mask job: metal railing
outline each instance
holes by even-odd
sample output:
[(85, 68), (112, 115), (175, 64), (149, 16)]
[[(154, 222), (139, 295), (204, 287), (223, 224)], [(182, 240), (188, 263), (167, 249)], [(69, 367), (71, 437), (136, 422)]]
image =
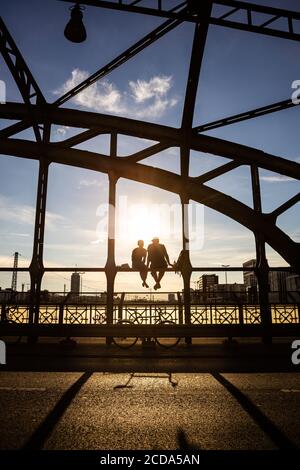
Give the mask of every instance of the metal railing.
[[(298, 335), (300, 328), (300, 290), (290, 291), (267, 292), (267, 302), (263, 301), (258, 287), (247, 291), (245, 286), (231, 284), (219, 285), (202, 290), (185, 287), (181, 292), (113, 292), (84, 292), (80, 293), (52, 292), (41, 290), (33, 297), (32, 292), (13, 292), (9, 289), (0, 291), (1, 318), (0, 336), (19, 334), (30, 336), (105, 336), (108, 340), (121, 328), (121, 320), (128, 322), (126, 333), (131, 328), (135, 329), (135, 334), (141, 336), (159, 334), (162, 330), (166, 336), (176, 329), (176, 334), (186, 337), (201, 336), (260, 336), (264, 339), (278, 334), (283, 336)], [(256, 273), (255, 268), (226, 267), (222, 268), (192, 268), (192, 271), (209, 273), (230, 272), (247, 272)], [(72, 272), (73, 268), (45, 268), (45, 272), (67, 271)], [(80, 270), (95, 272), (103, 271), (103, 268), (80, 268)], [(282, 271), (291, 272), (289, 268), (269, 268), (269, 271)], [(117, 272), (135, 272), (129, 268), (117, 268)], [(169, 327), (161, 327), (161, 322), (167, 322)], [(7, 268), (0, 268), (0, 272), (12, 270)], [(18, 271), (27, 271), (27, 268), (19, 268)]]
[[(38, 324), (68, 325), (72, 324), (83, 325), (104, 325), (108, 323), (106, 299), (106, 293), (95, 293), (69, 294), (48, 292), (41, 295), (39, 318)], [(158, 314), (163, 321), (171, 321), (176, 324), (181, 325), (187, 324), (184, 301), (182, 292), (171, 292), (144, 294), (139, 292), (133, 293), (115, 293), (113, 309), (113, 324), (121, 320), (129, 320), (135, 324), (152, 325), (156, 323)], [(242, 300), (234, 301), (226, 299), (228, 293), (224, 293), (224, 302), (201, 302), (194, 298), (190, 305), (190, 324), (195, 325), (220, 325), (233, 324), (238, 325), (261, 324), (261, 318), (260, 305)], [(4, 290), (0, 293), (1, 311), (1, 319), (7, 317), (14, 322), (20, 324), (29, 324), (29, 312), (30, 306), (28, 293), (17, 293), (13, 300), (5, 299), (6, 294)], [(287, 302), (283, 303), (270, 303), (272, 323), (277, 324), (295, 324), (300, 323), (300, 302)], [(297, 296), (300, 292), (293, 292), (293, 297)], [(172, 300), (168, 300), (171, 294)]]

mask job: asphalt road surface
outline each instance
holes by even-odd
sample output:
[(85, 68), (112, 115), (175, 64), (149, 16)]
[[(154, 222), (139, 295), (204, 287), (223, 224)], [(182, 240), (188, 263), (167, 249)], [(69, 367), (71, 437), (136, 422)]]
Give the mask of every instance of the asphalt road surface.
[(12, 372), (2, 371), (0, 375), (0, 449), (76, 449), (80, 450), (101, 449), (178, 449), (180, 445), (191, 445), (201, 449), (244, 450), (292, 449), (300, 445), (300, 375), (296, 373), (175, 373), (171, 375), (162, 373), (141, 373), (71, 372)]

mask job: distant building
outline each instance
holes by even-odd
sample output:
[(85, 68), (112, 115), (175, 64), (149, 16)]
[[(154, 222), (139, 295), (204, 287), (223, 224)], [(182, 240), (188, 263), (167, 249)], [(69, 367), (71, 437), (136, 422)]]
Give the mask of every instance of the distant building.
[(248, 288), (257, 287), (258, 284), (254, 269), (256, 266), (256, 261), (254, 258), (243, 263), (243, 268), (253, 268), (253, 270), (249, 271), (244, 271), (243, 273), (244, 285), (246, 286), (246, 290)]
[(300, 291), (300, 275), (296, 274), (292, 275), (288, 273), (288, 275), (286, 278), (286, 287), (287, 291)]
[[(300, 291), (299, 293), (300, 285), (300, 275), (292, 275), (286, 271), (269, 271), (269, 300), (271, 303), (297, 302), (299, 301)], [(243, 263), (243, 267), (252, 268), (254, 269), (250, 271), (244, 271), (243, 275), (244, 277), (244, 283), (246, 287), (248, 302), (254, 302), (258, 301), (258, 293), (259, 289), (257, 279), (255, 273), (256, 261), (254, 258)], [(296, 295), (298, 290), (298, 296)]]
[(293, 275), (289, 274), (286, 278), (287, 302), (291, 302), (300, 303), (300, 275), (295, 274)]
[(270, 292), (269, 296), (271, 302), (286, 302), (287, 300), (287, 292), (286, 279), (291, 274), (285, 271), (270, 271), (269, 274), (269, 280)]
[(80, 277), (79, 273), (75, 272), (71, 274), (71, 285), (70, 289), (71, 293), (74, 293), (79, 294), (80, 290)]
[(216, 285), (218, 284), (218, 276), (214, 274), (203, 274), (199, 279), (197, 282), (197, 287), (199, 291), (206, 292)]
[(270, 271), (269, 276), (269, 280), (270, 290), (273, 291), (279, 291), (286, 292), (286, 279), (291, 274), (285, 271)]
[(242, 302), (246, 300), (246, 288), (244, 284), (236, 283), (230, 284), (218, 284), (213, 287), (209, 288), (208, 299), (214, 301), (220, 302), (224, 301), (228, 301), (236, 303), (237, 302)]

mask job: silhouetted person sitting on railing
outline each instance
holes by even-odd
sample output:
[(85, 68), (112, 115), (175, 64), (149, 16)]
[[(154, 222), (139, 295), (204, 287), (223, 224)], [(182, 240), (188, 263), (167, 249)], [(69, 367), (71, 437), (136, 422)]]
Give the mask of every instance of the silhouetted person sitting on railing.
[(133, 250), (132, 253), (132, 268), (138, 270), (139, 270), (141, 278), (143, 282), (142, 285), (147, 288), (149, 287), (147, 283), (146, 284), (147, 274), (147, 268), (146, 263), (147, 251), (144, 247), (144, 241), (142, 240), (138, 240), (138, 247)]
[(159, 243), (159, 238), (156, 237), (152, 239), (152, 244), (149, 245), (148, 248), (147, 269), (150, 265), (151, 273), (156, 283), (154, 286), (155, 291), (161, 287), (160, 282), (164, 275), (168, 265), (173, 266), (170, 262), (168, 254), (166, 249), (164, 245)]

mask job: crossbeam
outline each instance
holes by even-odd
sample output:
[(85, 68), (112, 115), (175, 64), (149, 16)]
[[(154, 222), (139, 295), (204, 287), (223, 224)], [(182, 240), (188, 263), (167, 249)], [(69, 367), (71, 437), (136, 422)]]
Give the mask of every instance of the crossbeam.
[[(29, 105), (34, 104), (41, 104), (46, 102), (45, 98), (23, 57), (14, 40), (10, 34), (2, 18), (0, 16), (0, 51), (15, 81), (21, 95), (25, 103)], [(2, 130), (2, 136), (8, 137), (14, 133), (19, 132), (29, 127), (28, 123), (17, 123), (12, 127)], [(43, 133), (36, 123), (33, 123), (33, 129), (37, 141), (41, 142), (43, 139)]]
[[(29, 109), (24, 105), (17, 103), (7, 103), (0, 106), (0, 118), (19, 120), (33, 118), (38, 121), (42, 122), (46, 114), (52, 124), (64, 125), (72, 127), (101, 129), (108, 128), (112, 131), (116, 131), (121, 134), (157, 141), (157, 140), (169, 146), (171, 141), (173, 146), (180, 146), (185, 136), (180, 129), (170, 127), (146, 122), (141, 122), (136, 120), (114, 116), (63, 108), (57, 108), (50, 105), (38, 106), (33, 106)], [(195, 134), (191, 136), (190, 145), (191, 149), (232, 159), (241, 164), (254, 164), (260, 167), (268, 170), (277, 172), (283, 175), (300, 179), (300, 164), (247, 146), (205, 135), (197, 135)], [(4, 151), (5, 145), (10, 148), (11, 144), (1, 139), (1, 145)]]
[(193, 129), (197, 134), (207, 131), (222, 127), (233, 124), (265, 115), (275, 112), (294, 107), (296, 106), (291, 99), (287, 99), (279, 102), (273, 103), (269, 105), (257, 108), (223, 118), (207, 123), (198, 126)]
[[(213, 3), (215, 7), (209, 19), (209, 23), (215, 25), (282, 38), (299, 41), (300, 39), (300, 34), (295, 32), (295, 26), (300, 19), (300, 12), (282, 9), (233, 0), (215, 0)], [(168, 1), (160, 1), (154, 2), (152, 7), (149, 7), (149, 2), (142, 1), (129, 3), (124, 0), (113, 1), (91, 0), (84, 0), (79, 3), (87, 6), (100, 7), (109, 9), (149, 15), (158, 17), (167, 18), (196, 23), (201, 21), (201, 11), (200, 9), (202, 1), (199, 0), (179, 2), (174, 8), (168, 9)], [(74, 0), (59, 0), (70, 3), (74, 3)], [(186, 7), (186, 11), (180, 11), (181, 6)], [(275, 29), (269, 26), (275, 24)], [(222, 10), (220, 13), (220, 6)]]
[[(218, 266), (213, 267), (211, 266), (205, 266), (201, 267), (192, 267), (193, 272), (251, 272), (255, 269), (253, 267), (235, 266), (226, 267)], [(45, 267), (43, 272), (74, 272), (74, 267)], [(77, 271), (94, 272), (104, 272), (106, 267), (77, 267), (76, 269)], [(269, 270), (271, 271), (275, 271), (294, 272), (293, 268), (289, 266), (284, 266), (280, 267), (270, 267)], [(118, 266), (116, 268), (117, 272), (139, 272), (139, 270), (130, 268), (125, 268)], [(14, 269), (13, 267), (0, 267), (0, 272), (12, 272)], [(17, 267), (15, 270), (19, 272), (28, 272), (28, 268), (24, 267)], [(174, 268), (166, 268), (166, 272), (175, 272)], [(148, 271), (151, 272), (151, 269)]]

